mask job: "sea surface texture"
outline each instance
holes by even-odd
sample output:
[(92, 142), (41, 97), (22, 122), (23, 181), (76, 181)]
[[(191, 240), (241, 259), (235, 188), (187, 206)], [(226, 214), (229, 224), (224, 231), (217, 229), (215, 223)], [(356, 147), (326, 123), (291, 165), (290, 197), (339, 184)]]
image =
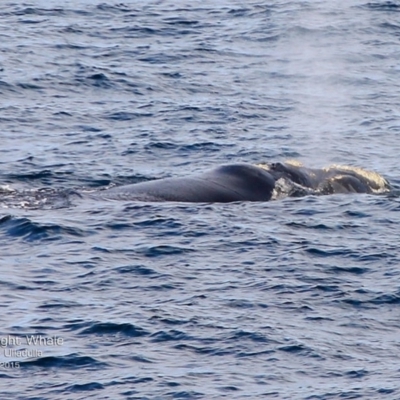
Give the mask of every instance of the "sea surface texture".
[(91, 191), (158, 178), (184, 176), (229, 163), (281, 162), (293, 158), (311, 167), (339, 164), (355, 165), (381, 173), (396, 187), (400, 182), (400, 2), (359, 0), (313, 1), (260, 0), (178, 1), (17, 1), (0, 4), (0, 396), (1, 400), (33, 400), (314, 399), (400, 399), (400, 201), (397, 195), (354, 195), (308, 196), (268, 202), (219, 204), (93, 200), (72, 195), (77, 191)]

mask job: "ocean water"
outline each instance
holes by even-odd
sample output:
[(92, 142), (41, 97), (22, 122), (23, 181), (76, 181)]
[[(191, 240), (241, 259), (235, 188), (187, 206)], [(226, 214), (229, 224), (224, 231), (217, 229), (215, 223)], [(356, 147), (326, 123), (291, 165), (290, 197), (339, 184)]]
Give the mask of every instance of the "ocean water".
[(400, 262), (399, 243), (400, 201), (396, 195), (352, 195), (314, 196), (263, 203), (202, 204), (95, 201), (76, 198), (45, 202), (55, 194), (84, 189), (89, 190), (172, 176), (183, 176), (229, 162), (259, 163), (294, 158), (313, 168), (335, 163), (359, 166), (379, 172), (395, 186), (400, 184), (398, 165), (400, 150), (400, 1), (337, 0), (333, 1), (133, 1), (121, 2), (40, 0), (4, 2), (0, 5), (0, 274), (0, 391), (2, 400), (93, 399), (400, 399)]

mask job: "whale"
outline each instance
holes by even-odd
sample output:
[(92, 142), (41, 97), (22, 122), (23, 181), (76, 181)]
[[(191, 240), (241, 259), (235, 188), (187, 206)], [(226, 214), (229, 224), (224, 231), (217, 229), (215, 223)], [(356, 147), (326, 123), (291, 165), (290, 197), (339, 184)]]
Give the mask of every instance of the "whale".
[(133, 202), (177, 202), (200, 203), (259, 202), (265, 202), (283, 199), (290, 197), (318, 196), (340, 194), (387, 194), (398, 196), (400, 192), (396, 184), (392, 186), (381, 174), (358, 167), (336, 164), (321, 168), (312, 168), (306, 167), (296, 160), (287, 160), (283, 162), (253, 164), (239, 163), (222, 165), (203, 172), (181, 176), (157, 179), (131, 184), (100, 189), (78, 188), (42, 188), (38, 190), (15, 190), (7, 186), (0, 186), (0, 206), (4, 208), (47, 209), (65, 208), (75, 205), (82, 200), (88, 200), (92, 205), (94, 201), (119, 200)]
[(389, 182), (383, 177), (377, 173), (357, 167), (341, 165), (332, 165), (320, 169), (304, 167), (299, 161), (289, 160), (285, 162), (253, 164), (241, 163), (222, 165), (205, 172), (182, 177), (176, 177), (159, 179), (111, 188), (97, 192), (94, 196), (110, 200), (166, 201), (206, 203), (223, 203), (243, 201), (268, 201), (286, 197), (298, 197), (308, 195), (320, 195), (354, 193), (376, 194), (389, 192), (391, 188)]

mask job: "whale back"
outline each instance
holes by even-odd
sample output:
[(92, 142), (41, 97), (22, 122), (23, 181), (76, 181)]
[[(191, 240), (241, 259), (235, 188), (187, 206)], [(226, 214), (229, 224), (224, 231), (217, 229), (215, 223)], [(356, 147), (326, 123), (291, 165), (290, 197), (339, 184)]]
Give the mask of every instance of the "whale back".
[(202, 174), (179, 178), (169, 178), (161, 179), (113, 188), (101, 192), (101, 197), (107, 199), (152, 201), (202, 202), (223, 202), (246, 201), (267, 201), (271, 199), (273, 189), (275, 184), (275, 180), (268, 172), (254, 166), (247, 164), (234, 164), (230, 165), (224, 165)]

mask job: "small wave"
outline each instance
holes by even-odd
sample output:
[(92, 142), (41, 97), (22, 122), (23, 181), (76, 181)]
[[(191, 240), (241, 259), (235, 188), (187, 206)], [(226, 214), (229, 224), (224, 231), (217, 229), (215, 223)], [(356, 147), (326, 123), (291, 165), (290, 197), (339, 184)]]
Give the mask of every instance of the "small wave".
[(176, 330), (172, 330), (166, 331), (162, 330), (155, 333), (150, 336), (150, 341), (153, 342), (157, 342), (172, 341), (189, 340), (193, 338), (181, 331)]
[(70, 369), (75, 370), (80, 369), (84, 367), (90, 368), (92, 370), (98, 370), (104, 368), (107, 364), (99, 361), (91, 357), (87, 356), (80, 356), (76, 354), (71, 354), (64, 356), (49, 356), (37, 358), (37, 359), (20, 362), (21, 368), (32, 368), (39, 367), (43, 368)]
[(14, 237), (21, 237), (26, 241), (49, 240), (55, 240), (65, 235), (71, 235), (80, 237), (85, 235), (80, 229), (69, 227), (64, 227), (60, 225), (46, 224), (42, 224), (34, 222), (27, 218), (18, 218), (8, 215), (0, 218), (0, 230), (4, 232), (7, 236)]
[(147, 331), (142, 328), (129, 323), (125, 323), (117, 324), (119, 323), (101, 322), (97, 322), (95, 323), (91, 323), (85, 328), (80, 331), (80, 335), (87, 335), (92, 334), (100, 336), (113, 334), (112, 335), (119, 334), (128, 337), (138, 337), (145, 336), (149, 334)]
[(400, 4), (390, 1), (387, 1), (383, 2), (374, 2), (368, 3), (361, 7), (366, 8), (375, 11), (385, 11), (400, 12)]
[(118, 267), (115, 269), (118, 273), (125, 274), (131, 274), (145, 276), (151, 276), (158, 275), (158, 273), (154, 270), (150, 268), (139, 265), (140, 266), (126, 266)]
[(87, 391), (100, 390), (105, 388), (105, 386), (97, 382), (89, 382), (91, 383), (81, 384), (74, 384), (70, 386), (66, 387), (65, 391), (68, 392), (79, 392), (83, 391), (85, 392)]
[(159, 245), (161, 246), (155, 246), (147, 247), (147, 246), (137, 250), (137, 252), (146, 256), (147, 257), (156, 257), (168, 255), (174, 255), (185, 254), (195, 252), (195, 250), (194, 249), (186, 248), (175, 246), (163, 245)]
[(341, 300), (336, 301), (343, 303), (359, 308), (374, 308), (377, 306), (391, 305), (395, 305), (400, 304), (400, 292), (390, 293), (384, 293), (378, 294), (368, 291), (361, 289), (355, 291), (351, 297)]
[(151, 117), (154, 115), (151, 113), (143, 113), (123, 112), (115, 112), (110, 114), (105, 117), (107, 119), (121, 121), (129, 121), (144, 117)]
[(13, 93), (13, 94), (17, 92), (18, 91), (15, 86), (9, 83), (4, 81), (0, 81), (0, 94)]

